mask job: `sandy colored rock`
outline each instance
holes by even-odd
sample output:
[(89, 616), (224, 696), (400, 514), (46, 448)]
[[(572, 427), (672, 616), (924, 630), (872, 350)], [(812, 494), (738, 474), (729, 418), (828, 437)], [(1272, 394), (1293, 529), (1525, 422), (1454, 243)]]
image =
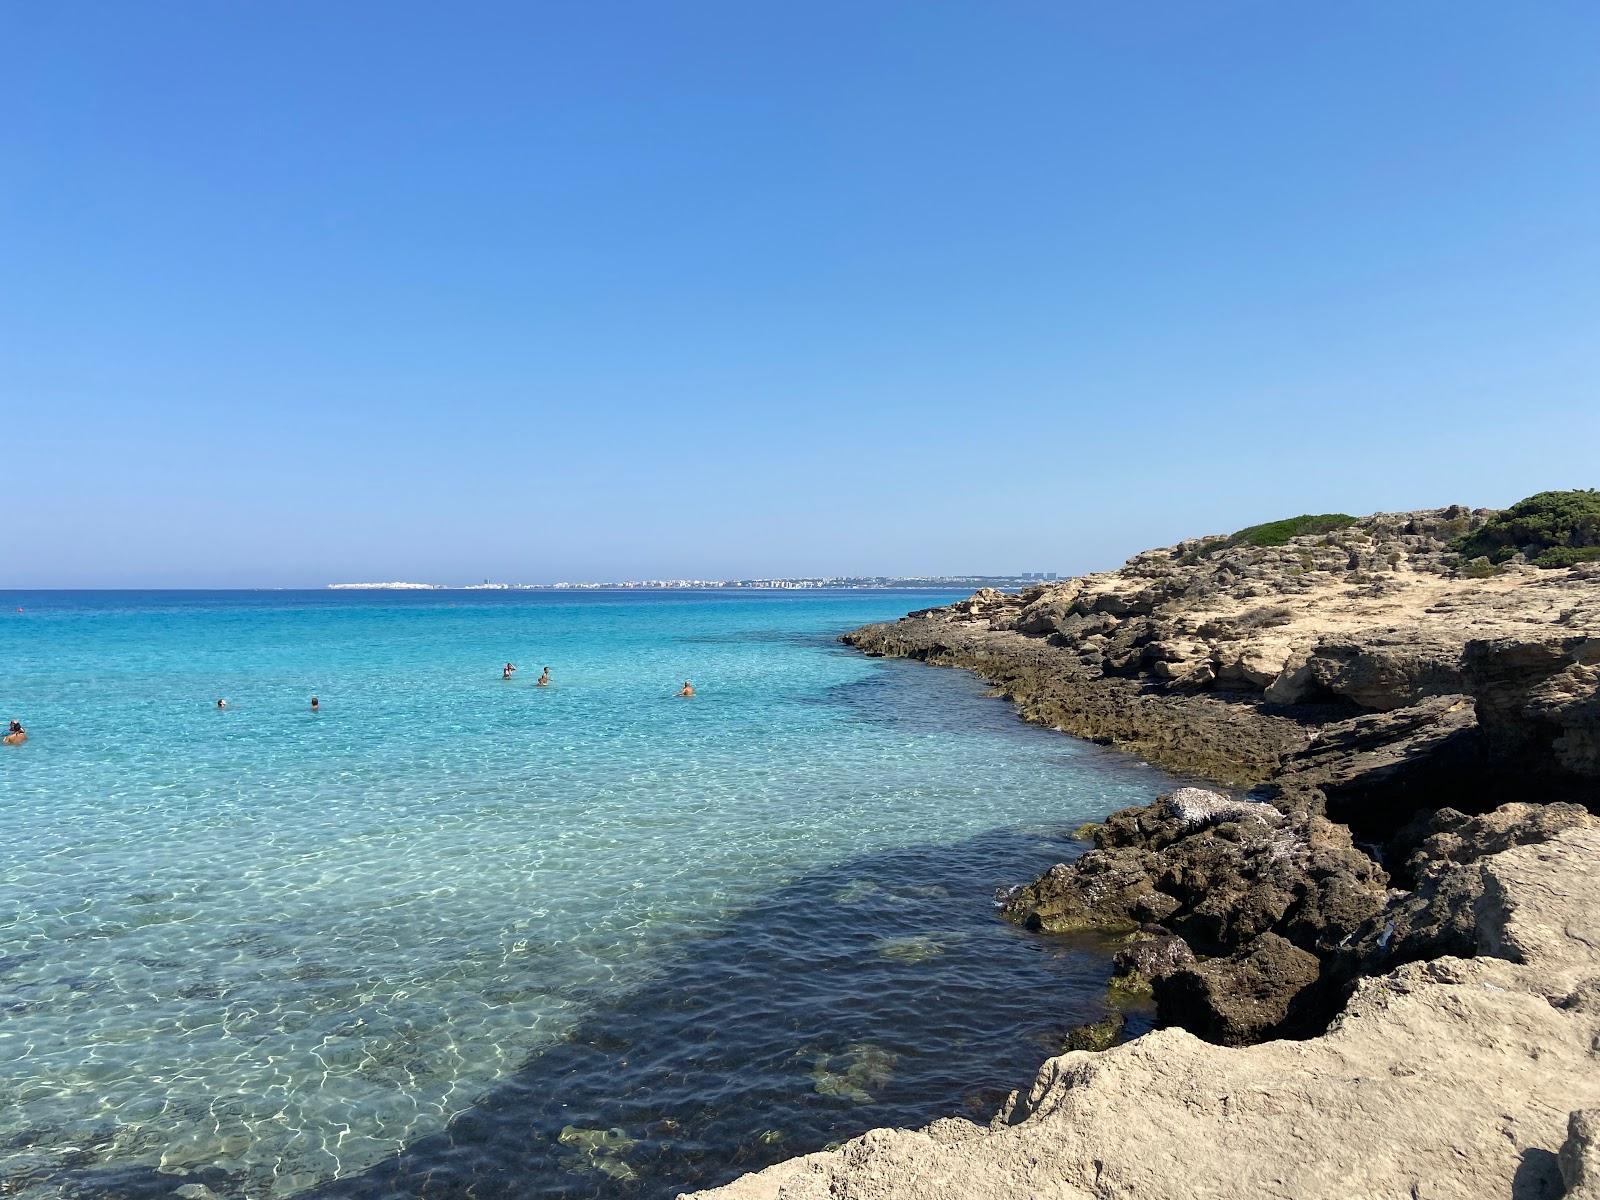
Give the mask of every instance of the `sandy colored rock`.
[[(1336, 531), (1297, 537), (1280, 547), (1235, 546), (1220, 538), (1196, 539), (1133, 556), (1122, 568), (1006, 594), (987, 589), (964, 602), (859, 631), (848, 639), (869, 653), (898, 654), (966, 665), (987, 674), (985, 664), (1006, 656), (1007, 637), (1045, 643), (1054, 652), (1040, 657), (1056, 674), (1136, 680), (1169, 692), (1238, 693), (1284, 707), (1340, 701), (1375, 712), (1404, 708), (1432, 697), (1481, 690), (1468, 685), (1465, 649), (1472, 641), (1497, 645), (1515, 682), (1541, 664), (1519, 661), (1510, 646), (1555, 640), (1545, 676), (1558, 675), (1535, 700), (1536, 712), (1515, 718), (1527, 729), (1542, 725), (1564, 739), (1557, 752), (1600, 773), (1600, 713), (1592, 709), (1595, 679), (1600, 673), (1600, 574), (1592, 563), (1551, 571), (1512, 561), (1489, 578), (1473, 578), (1448, 549), (1451, 539), (1485, 522), (1489, 512), (1455, 507), (1406, 513), (1374, 514)], [(1239, 782), (1235, 775), (1205, 770), (1201, 749), (1172, 754), (1127, 711), (1114, 718), (1112, 701), (1059, 704), (1062, 727), (1070, 732), (1132, 746), (1172, 766)], [(1003, 684), (1018, 674), (1024, 701), (1050, 689), (1031, 685), (1026, 671), (996, 671)], [(1248, 746), (1240, 747), (1235, 768), (1254, 759)], [(1200, 707), (1198, 721), (1225, 719)]]
[(1588, 779), (1600, 780), (1600, 629), (1581, 623), (1587, 612), (1578, 607), (1541, 636), (1520, 639), (1503, 637), (1474, 641), (1466, 647), (1463, 664), (1466, 680), (1478, 702), (1478, 713), (1486, 741), (1497, 756), (1543, 771), (1551, 767)]
[(1600, 1196), (1600, 1109), (1582, 1109), (1569, 1114), (1568, 1136), (1558, 1156), (1563, 1180), (1567, 1189), (1566, 1200), (1597, 1200)]

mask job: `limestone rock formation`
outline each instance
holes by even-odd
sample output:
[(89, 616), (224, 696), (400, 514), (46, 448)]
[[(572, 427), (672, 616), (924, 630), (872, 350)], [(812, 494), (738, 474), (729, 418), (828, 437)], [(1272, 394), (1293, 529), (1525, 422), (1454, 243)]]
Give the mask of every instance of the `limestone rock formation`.
[[(1491, 514), (1458, 508), (1370, 517), (1273, 547), (1211, 537), (1136, 555), (1120, 570), (975, 600), (858, 631), (847, 638), (863, 650), (973, 668), (998, 684), (1026, 717), (1129, 749), (1169, 767), (1259, 788), (1251, 799), (1183, 788), (1157, 804), (1115, 813), (1093, 832), (1094, 849), (1003, 898), (1006, 916), (1042, 931), (1160, 929), (1213, 961), (1175, 971), (1156, 992), (1160, 1018), (1230, 1041), (1306, 1031), (1335, 1012), (1358, 974), (1460, 949), (1480, 889), (1471, 871), (1424, 870), (1418, 863), (1445, 862), (1450, 819), (1465, 821), (1527, 796), (1534, 778), (1544, 799), (1581, 798), (1600, 773), (1600, 565), (1545, 571), (1513, 561), (1489, 576), (1463, 570), (1448, 546)], [(1496, 846), (1491, 822), (1459, 830), (1471, 857), (1542, 837), (1572, 821), (1554, 812), (1515, 817)], [(1224, 980), (1251, 985), (1258, 1012), (1278, 1014), (1274, 1021), (1229, 1020), (1203, 999), (1225, 994)], [(1320, 961), (1318, 986), (1307, 986), (1308, 960), (1284, 953), (1268, 933)], [(1259, 982), (1271, 963), (1286, 969), (1273, 996)], [(1122, 983), (1137, 990), (1156, 976), (1129, 969)]]
[(1347, 980), (1412, 961), (1474, 953), (1478, 914), (1486, 886), (1479, 860), (1515, 846), (1545, 843), (1567, 830), (1600, 828), (1600, 820), (1579, 805), (1568, 803), (1512, 803), (1475, 818), (1451, 809), (1438, 810), (1428, 821), (1429, 834), (1405, 865), (1415, 890), (1399, 894), (1339, 951), (1335, 974)]
[(1569, 1117), (1568, 1136), (1558, 1156), (1563, 1181), (1567, 1189), (1565, 1194), (1568, 1200), (1600, 1200), (1600, 1109), (1575, 1110)]
[[(785, 1163), (705, 1195), (721, 1200), (1055, 1197), (1438, 1197), (1600, 1195), (1595, 1113), (1600, 1107), (1600, 871), (1600, 795), (1600, 563), (1539, 570), (1515, 552), (1502, 564), (1463, 562), (1449, 547), (1492, 514), (1458, 508), (1311, 521), (1321, 532), (1288, 538), (1206, 537), (1134, 556), (1120, 570), (972, 599), (846, 636), (861, 651), (974, 669), (1026, 717), (1249, 793), (1184, 788), (1087, 829), (1093, 848), (1002, 897), (1004, 915), (1040, 931), (1089, 929), (1129, 935), (1114, 961), (1113, 996), (1149, 991), (1163, 1028), (1115, 1048), (1054, 1058), (987, 1130), (949, 1119), (917, 1132), (876, 1130), (836, 1150)], [(1091, 1026), (1080, 1045), (1108, 1041)]]
[(1497, 757), (1521, 763), (1543, 772), (1552, 767), (1583, 778), (1600, 780), (1600, 637), (1590, 625), (1588, 633), (1566, 632), (1576, 621), (1576, 609), (1558, 624), (1565, 627), (1541, 638), (1499, 638), (1473, 641), (1465, 647), (1465, 672), (1478, 705), (1478, 714), (1487, 746)]
[[(1367, 517), (1336, 530), (1292, 538), (1283, 546), (1258, 546), (1223, 538), (1196, 539), (1134, 556), (1122, 569), (1030, 588), (1012, 596), (986, 588), (965, 602), (912, 615), (936, 629), (913, 630), (908, 621), (861, 630), (850, 639), (869, 652), (896, 653), (892, 644), (949, 644), (956, 655), (978, 628), (1047, 642), (1082, 675), (1133, 679), (1166, 691), (1239, 694), (1283, 706), (1340, 703), (1371, 712), (1405, 708), (1430, 697), (1468, 692), (1463, 649), (1470, 640), (1514, 645), (1559, 634), (1567, 638), (1566, 665), (1578, 668), (1539, 698), (1540, 712), (1525, 719), (1589, 729), (1589, 737), (1568, 735), (1575, 759), (1599, 759), (1592, 711), (1561, 715), (1593, 695), (1600, 645), (1578, 645), (1600, 631), (1600, 564), (1582, 563), (1563, 570), (1544, 570), (1513, 560), (1487, 578), (1474, 577), (1449, 549), (1451, 540), (1482, 525), (1490, 513), (1459, 507)], [(1068, 729), (1093, 738), (1097, 730)]]

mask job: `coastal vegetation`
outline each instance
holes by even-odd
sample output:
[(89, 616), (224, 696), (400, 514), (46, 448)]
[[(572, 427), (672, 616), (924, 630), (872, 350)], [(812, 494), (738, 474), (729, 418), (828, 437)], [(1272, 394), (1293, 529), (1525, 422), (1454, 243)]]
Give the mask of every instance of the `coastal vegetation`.
[(1214, 538), (1185, 558), (1186, 565), (1193, 565), (1199, 560), (1242, 546), (1268, 548), (1286, 546), (1292, 539), (1303, 536), (1330, 533), (1344, 529), (1356, 523), (1357, 518), (1343, 513), (1305, 514), (1246, 527), (1225, 537)]
[(1492, 563), (1502, 563), (1521, 552), (1537, 567), (1549, 569), (1569, 567), (1581, 562), (1600, 561), (1600, 489), (1572, 489), (1540, 492), (1495, 515), (1480, 528), (1457, 538), (1450, 547), (1465, 560), (1486, 558)]
[(1286, 545), (1291, 539), (1302, 536), (1329, 533), (1355, 524), (1357, 518), (1343, 513), (1326, 514), (1305, 514), (1247, 527), (1232, 534), (1224, 543), (1224, 547), (1247, 545), (1265, 548)]

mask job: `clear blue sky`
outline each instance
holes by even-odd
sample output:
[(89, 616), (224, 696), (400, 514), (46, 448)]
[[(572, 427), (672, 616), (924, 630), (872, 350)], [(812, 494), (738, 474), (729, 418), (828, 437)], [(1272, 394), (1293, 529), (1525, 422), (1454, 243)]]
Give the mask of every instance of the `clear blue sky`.
[(1577, 2), (1144, 3), (830, 2), (55, 4), (0, 2), (0, 464), (0, 586), (292, 585), (377, 577), (448, 581), (867, 572), (1068, 571), (1113, 565), (1136, 549), (1298, 512), (1508, 503), (1536, 489), (1600, 484), (1600, 4)]

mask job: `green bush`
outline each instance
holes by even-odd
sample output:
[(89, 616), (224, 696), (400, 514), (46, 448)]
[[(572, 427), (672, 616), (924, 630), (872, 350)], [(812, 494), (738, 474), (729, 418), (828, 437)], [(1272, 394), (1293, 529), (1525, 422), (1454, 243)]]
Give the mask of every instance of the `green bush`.
[(1465, 563), (1460, 569), (1460, 573), (1463, 577), (1473, 579), (1483, 579), (1492, 577), (1501, 573), (1501, 569), (1491, 563), (1487, 557), (1480, 556)]
[(1549, 568), (1566, 567), (1576, 562), (1600, 560), (1600, 491), (1591, 489), (1540, 492), (1499, 513), (1477, 530), (1450, 543), (1450, 549), (1465, 559), (1485, 557), (1496, 563), (1504, 562), (1526, 547), (1536, 565)]
[(1568, 567), (1583, 562), (1600, 561), (1600, 546), (1588, 546), (1584, 547), (1559, 547), (1546, 550), (1532, 560), (1535, 565), (1547, 569)]
[(1353, 525), (1357, 518), (1344, 514), (1304, 514), (1293, 517), (1248, 527), (1203, 548), (1200, 553), (1208, 557), (1221, 551), (1241, 545), (1249, 545), (1263, 548), (1284, 546), (1293, 538), (1309, 535), (1329, 533)]

